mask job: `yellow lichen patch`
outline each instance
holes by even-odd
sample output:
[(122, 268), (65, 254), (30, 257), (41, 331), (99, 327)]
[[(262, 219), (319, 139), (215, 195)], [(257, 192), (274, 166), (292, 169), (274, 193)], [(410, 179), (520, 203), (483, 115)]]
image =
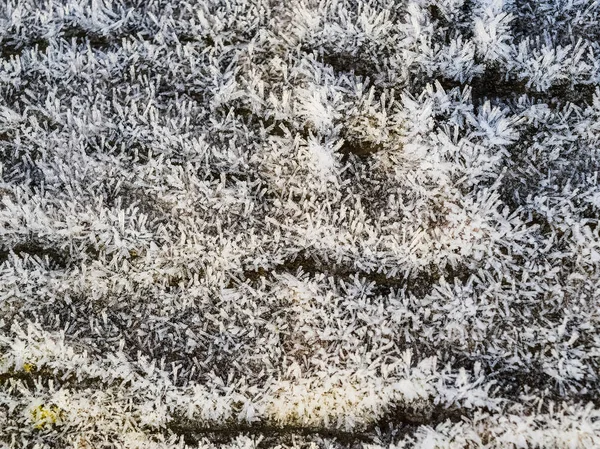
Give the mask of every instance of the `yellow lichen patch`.
[(30, 373), (36, 370), (36, 365), (32, 363), (25, 363), (23, 366), (23, 370), (28, 373)]
[(61, 418), (63, 412), (59, 407), (55, 406), (50, 406), (46, 407), (42, 405), (39, 405), (31, 410), (31, 417), (33, 422), (36, 429), (41, 429), (50, 425), (60, 424)]

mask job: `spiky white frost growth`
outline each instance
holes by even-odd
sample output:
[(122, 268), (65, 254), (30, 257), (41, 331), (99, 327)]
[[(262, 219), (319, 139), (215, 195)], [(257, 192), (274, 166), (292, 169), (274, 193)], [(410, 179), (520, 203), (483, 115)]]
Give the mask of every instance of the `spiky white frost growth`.
[(598, 173), (600, 166), (600, 6), (593, 0), (331, 0), (292, 2), (261, 0), (5, 0), (0, 3), (0, 447), (226, 448), (362, 446), (372, 448), (600, 448), (600, 246)]

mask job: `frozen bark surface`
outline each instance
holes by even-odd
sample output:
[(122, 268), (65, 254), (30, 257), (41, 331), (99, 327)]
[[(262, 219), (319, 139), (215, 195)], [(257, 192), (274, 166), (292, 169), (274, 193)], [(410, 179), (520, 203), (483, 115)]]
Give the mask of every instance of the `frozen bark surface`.
[(213, 0), (199, 1), (7, 0), (0, 3), (0, 447), (153, 448), (215, 447), (584, 448), (600, 446), (599, 168), (600, 106), (600, 6), (591, 0), (512, 1), (508, 0), (323, 1)]

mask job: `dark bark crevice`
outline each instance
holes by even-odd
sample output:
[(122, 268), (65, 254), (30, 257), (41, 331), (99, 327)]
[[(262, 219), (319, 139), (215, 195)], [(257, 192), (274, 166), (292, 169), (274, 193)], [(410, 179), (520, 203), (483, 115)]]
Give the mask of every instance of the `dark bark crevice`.
[(581, 106), (592, 104), (596, 88), (596, 84), (584, 84), (580, 83), (570, 84), (561, 83), (551, 86), (547, 91), (539, 91), (532, 87), (528, 87), (527, 79), (507, 78), (501, 68), (488, 67), (483, 74), (474, 78), (470, 81), (462, 83), (458, 81), (449, 79), (438, 79), (444, 90), (448, 91), (454, 88), (458, 88), (462, 91), (465, 87), (470, 86), (473, 105), (477, 107), (481, 106), (488, 100), (495, 104), (499, 100), (503, 103), (508, 103), (516, 100), (523, 95), (527, 95), (535, 102), (544, 102), (551, 106), (563, 105), (569, 102)]
[(301, 437), (310, 441), (319, 438), (333, 439), (338, 443), (346, 447), (360, 447), (365, 444), (370, 444), (384, 440), (390, 440), (401, 434), (405, 435), (412, 433), (421, 426), (435, 427), (439, 424), (447, 421), (458, 422), (468, 417), (468, 411), (454, 407), (447, 408), (440, 405), (436, 405), (426, 412), (410, 410), (403, 406), (395, 406), (383, 417), (370, 425), (354, 430), (342, 430), (334, 428), (310, 426), (288, 425), (278, 425), (266, 423), (234, 423), (223, 426), (210, 426), (193, 422), (186, 419), (175, 419), (166, 426), (168, 430), (182, 437), (187, 444), (195, 445), (204, 438), (218, 444), (225, 444), (241, 435), (255, 437), (261, 441), (260, 447), (271, 447), (276, 444), (291, 443), (293, 437)]
[(11, 253), (11, 252), (21, 257), (28, 255), (31, 257), (38, 257), (42, 259), (48, 259), (52, 268), (64, 269), (68, 266), (70, 257), (66, 253), (36, 241), (31, 240), (16, 244), (10, 248), (7, 248), (4, 244), (2, 249), (0, 249), (0, 264), (8, 259)]
[(371, 432), (354, 432), (323, 428), (318, 428), (295, 426), (280, 426), (265, 424), (256, 424), (238, 423), (227, 426), (207, 426), (184, 420), (177, 420), (169, 423), (166, 428), (171, 432), (182, 437), (188, 445), (197, 445), (202, 439), (207, 438), (215, 444), (225, 444), (242, 435), (254, 437), (261, 440), (259, 447), (270, 447), (274, 444), (291, 443), (293, 437), (301, 437), (309, 440), (317, 437), (333, 439), (340, 443), (348, 446), (360, 443), (369, 443), (373, 441), (373, 436)]
[(404, 290), (419, 297), (425, 295), (444, 277), (445, 281), (452, 284), (456, 280), (463, 284), (470, 278), (471, 270), (466, 266), (459, 266), (454, 268), (449, 265), (443, 269), (433, 265), (423, 270), (412, 273), (405, 277), (394, 276), (390, 277), (383, 273), (360, 270), (353, 267), (339, 264), (325, 263), (303, 254), (299, 254), (294, 258), (267, 270), (261, 267), (253, 270), (245, 270), (242, 277), (246, 280), (257, 281), (262, 277), (267, 277), (271, 273), (294, 273), (303, 272), (312, 276), (319, 275), (331, 276), (348, 283), (352, 283), (357, 276), (369, 283), (373, 283), (376, 293), (385, 294), (393, 290), (398, 291)]

